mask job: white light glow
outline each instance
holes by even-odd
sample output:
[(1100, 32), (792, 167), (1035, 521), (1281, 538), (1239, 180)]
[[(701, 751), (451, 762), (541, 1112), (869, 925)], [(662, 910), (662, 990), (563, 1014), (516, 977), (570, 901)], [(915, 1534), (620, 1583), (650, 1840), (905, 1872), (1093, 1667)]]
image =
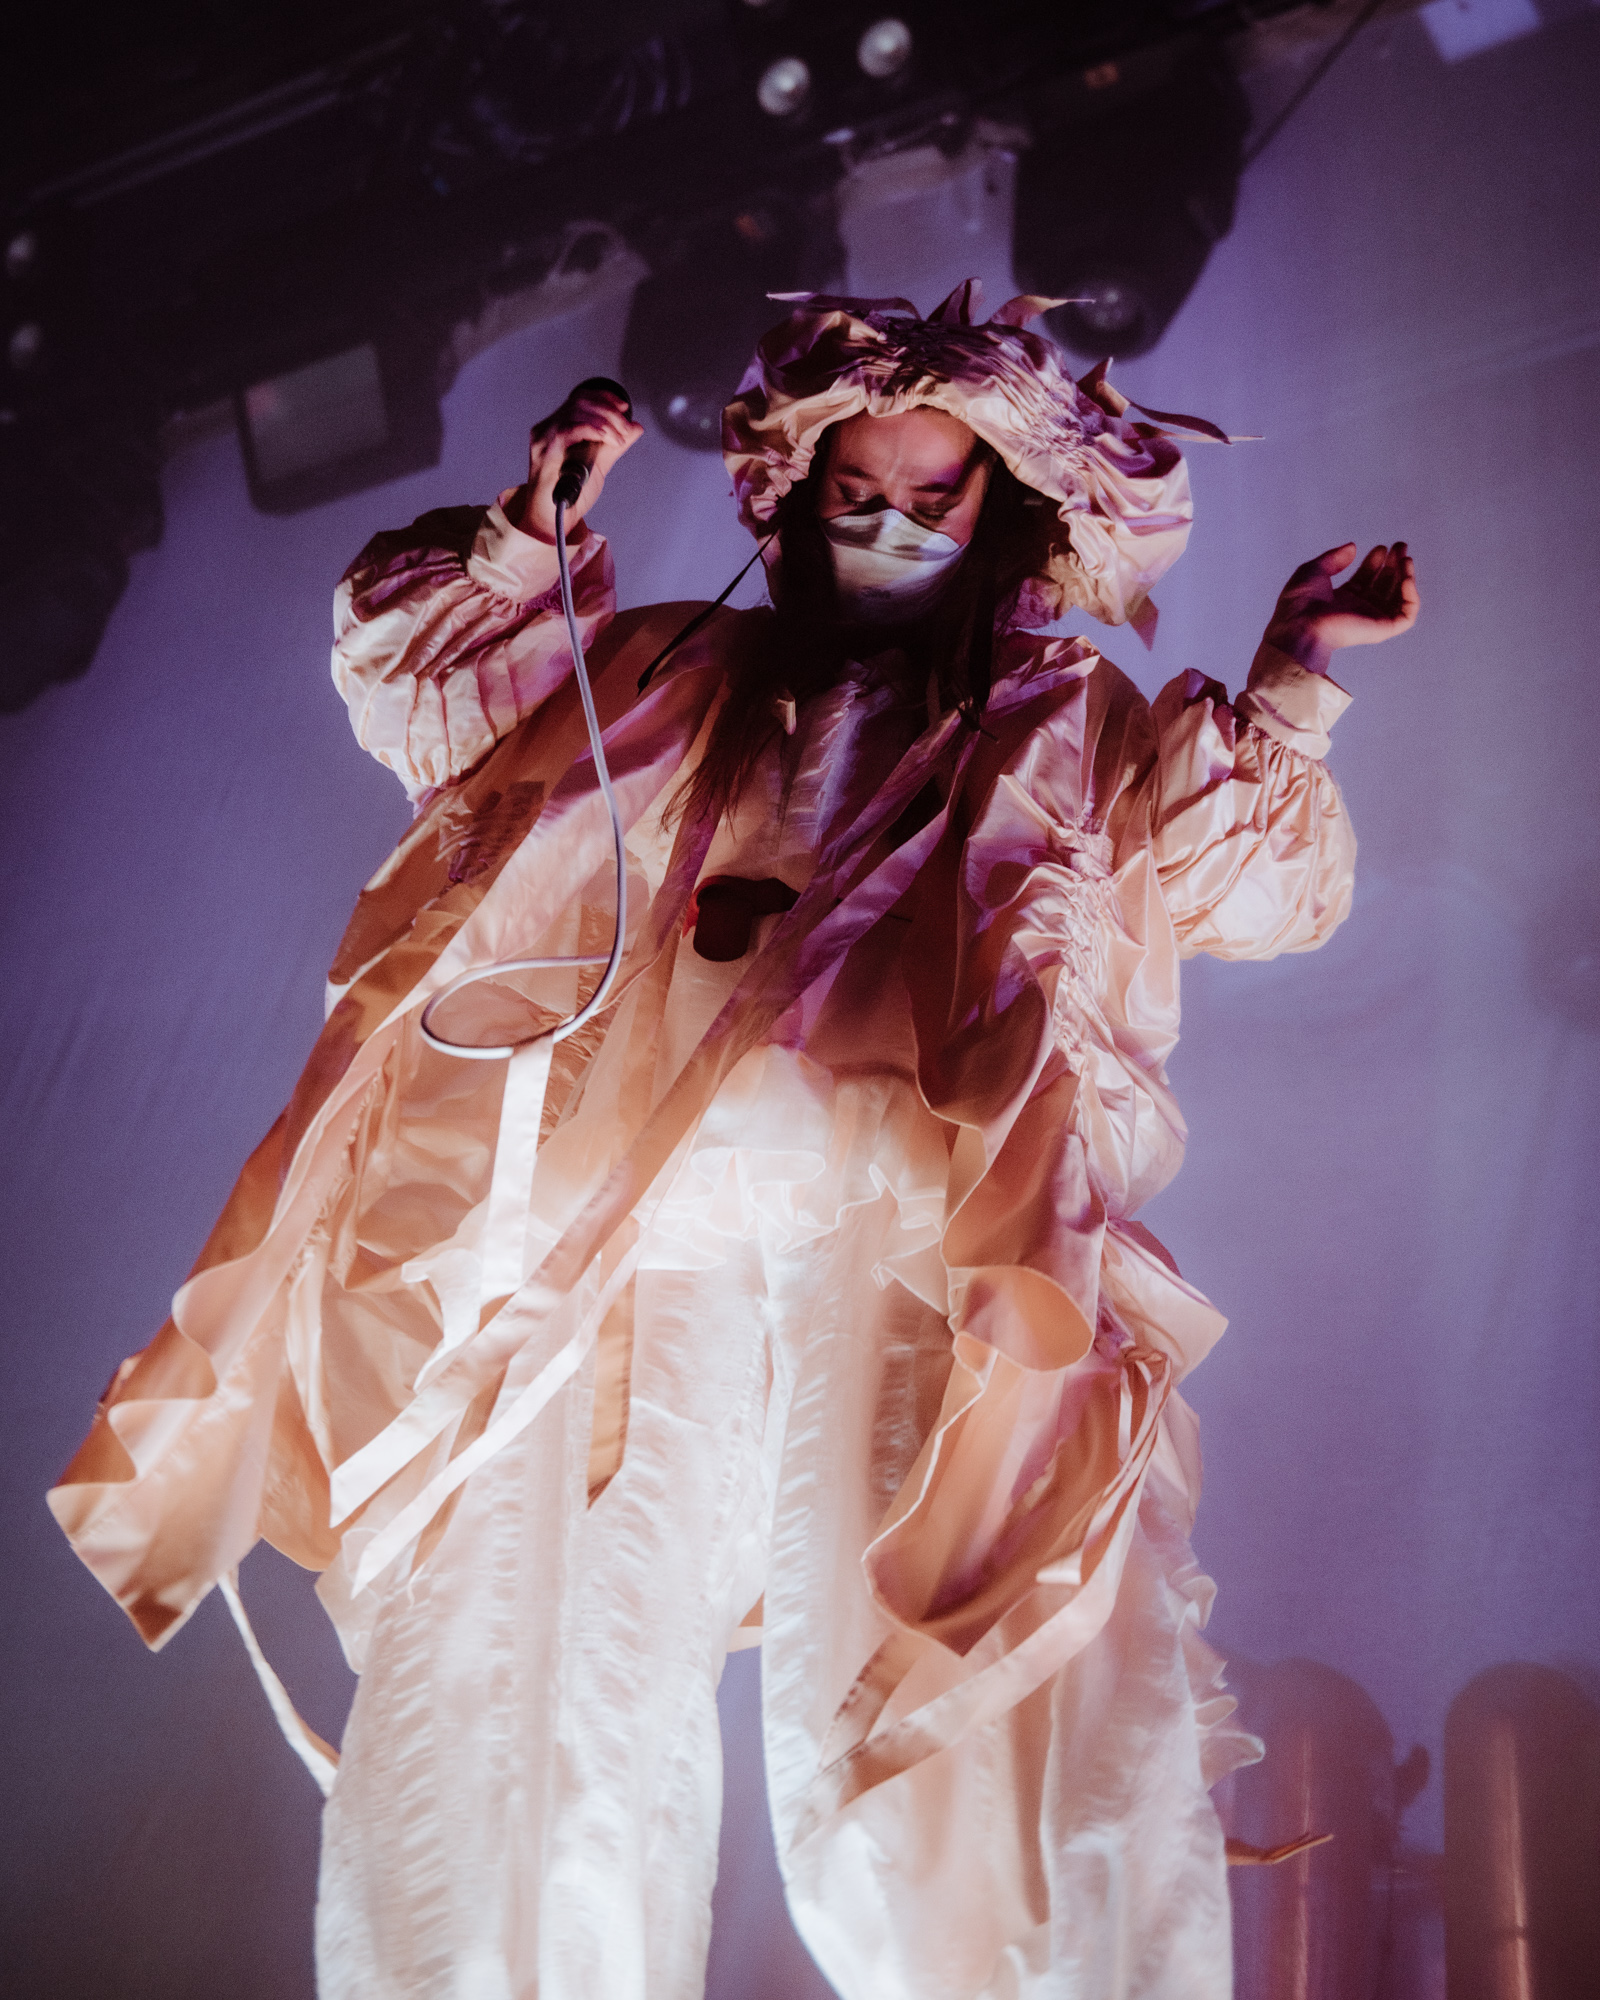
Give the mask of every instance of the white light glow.
[(803, 107), (809, 98), (811, 90), (811, 73), (807, 64), (799, 57), (783, 57), (773, 62), (762, 74), (757, 87), (758, 101), (763, 111), (774, 117), (792, 115)]
[(1533, 0), (1431, 0), (1419, 9), (1421, 20), (1441, 57), (1451, 63), (1538, 30), (1543, 24)]
[(857, 50), (858, 65), (867, 76), (880, 80), (894, 76), (904, 67), (911, 55), (913, 42), (911, 31), (903, 21), (888, 16), (873, 24), (861, 36)]

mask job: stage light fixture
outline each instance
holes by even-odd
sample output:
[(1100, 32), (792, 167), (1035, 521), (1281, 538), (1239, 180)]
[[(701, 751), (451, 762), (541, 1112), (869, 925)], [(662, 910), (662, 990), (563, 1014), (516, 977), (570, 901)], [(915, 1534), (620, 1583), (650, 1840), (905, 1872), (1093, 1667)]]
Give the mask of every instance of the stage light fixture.
[(1156, 52), (1150, 57), (1084, 73), (1066, 86), (1053, 106), (1056, 116), (1021, 159), (1012, 250), (1017, 278), (1025, 290), (1079, 301), (1048, 314), (1046, 324), (1061, 343), (1086, 358), (1138, 356), (1155, 346), (1197, 282), (1213, 246), (1231, 229), (1248, 111), (1236, 78), (1207, 53)]
[(661, 432), (678, 445), (710, 452), (721, 448), (721, 411), (734, 393), (755, 344), (776, 315), (768, 293), (834, 287), (840, 279), (845, 261), (831, 192), (799, 201), (786, 193), (770, 193), (748, 201), (732, 216), (722, 218), (673, 243), (671, 256), (634, 293), (624, 340), (621, 373), (638, 399), (647, 403)]
[(5, 256), (5, 269), (9, 295), (4, 302), (4, 341), (7, 367), (13, 377), (25, 377), (34, 372), (45, 351), (45, 329), (40, 319), (41, 303), (37, 284), (39, 243), (35, 230), (26, 227), (15, 232), (8, 241)]
[(762, 110), (774, 119), (792, 117), (804, 110), (811, 96), (812, 78), (809, 66), (800, 57), (786, 56), (775, 60), (763, 71), (757, 86), (757, 99)]
[(292, 513), (437, 464), (442, 434), (437, 381), (442, 343), (419, 332), (404, 338), (377, 338), (357, 343), (243, 387), (235, 397), (236, 422), (252, 501), (262, 512)]
[(772, 315), (762, 282), (733, 271), (714, 272), (692, 266), (670, 269), (646, 279), (634, 294), (624, 345), (622, 375), (649, 406), (660, 431), (674, 443), (694, 450), (715, 451), (721, 447), (721, 411), (734, 392), (754, 344)]
[(900, 73), (909, 61), (913, 47), (913, 36), (907, 24), (896, 17), (886, 17), (869, 26), (861, 36), (856, 51), (857, 63), (862, 72), (874, 80), (885, 81)]
[[(119, 408), (115, 394), (109, 404), (77, 410), (71, 430), (46, 430), (26, 408), (0, 427), (0, 713), (16, 712), (52, 683), (70, 681), (86, 671), (128, 579), (130, 555), (158, 544), (163, 529), (155, 425), (149, 412)], [(74, 523), (74, 534), (60, 534), (62, 520)]]
[(335, 463), (353, 453), (373, 450), (388, 442), (389, 432), (376, 351), (369, 343), (246, 389), (243, 398), (246, 427), (252, 442), (257, 475), (272, 484)]
[(1144, 308), (1143, 296), (1136, 288), (1113, 277), (1091, 277), (1085, 280), (1075, 302), (1079, 319), (1100, 339), (1116, 341), (1130, 334), (1140, 323)]
[(36, 321), (27, 321), (15, 328), (9, 338), (7, 349), (8, 360), (12, 369), (19, 373), (26, 372), (39, 360), (44, 344), (43, 329)]

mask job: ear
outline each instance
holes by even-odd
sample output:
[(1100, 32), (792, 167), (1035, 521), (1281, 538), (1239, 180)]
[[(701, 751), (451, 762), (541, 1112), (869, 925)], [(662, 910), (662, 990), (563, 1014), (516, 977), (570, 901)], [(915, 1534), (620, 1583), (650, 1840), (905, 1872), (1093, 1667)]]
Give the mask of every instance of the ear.
[(959, 326), (970, 326), (973, 322), (975, 311), (982, 303), (982, 282), (976, 278), (969, 278), (953, 290), (929, 316), (930, 323)]

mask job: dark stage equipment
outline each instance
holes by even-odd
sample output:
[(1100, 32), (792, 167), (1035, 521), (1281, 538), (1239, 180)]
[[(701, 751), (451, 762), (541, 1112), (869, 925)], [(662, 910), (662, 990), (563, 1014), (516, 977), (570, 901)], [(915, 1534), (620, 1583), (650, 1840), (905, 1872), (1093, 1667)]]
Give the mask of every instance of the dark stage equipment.
[(1396, 1766), (1392, 1736), (1374, 1702), (1356, 1682), (1320, 1662), (1290, 1659), (1267, 1667), (1230, 1661), (1227, 1681), (1240, 1700), (1239, 1720), (1267, 1743), (1266, 1761), (1234, 1773), (1218, 1790), (1219, 1809), (1229, 1834), (1266, 1850), (1306, 1834), (1332, 1835), (1326, 1843), (1272, 1866), (1231, 1869), (1237, 2000), (1379, 2000), (1389, 1946), (1400, 1815), (1427, 1781), (1427, 1753), (1417, 1749)]
[(440, 329), (396, 330), (242, 388), (235, 396), (236, 421), (252, 501), (264, 513), (290, 513), (437, 463), (441, 443), (440, 386)]
[(468, 329), (612, 243), (648, 266), (629, 320), (625, 365), (657, 423), (679, 443), (715, 449), (718, 412), (770, 313), (766, 292), (834, 286), (844, 275), (835, 200), (843, 180), (891, 154), (935, 145), (953, 157), (985, 128), (1024, 149), (1016, 244), (1019, 274), (1032, 287), (1091, 298), (1057, 315), (1056, 333), (1083, 353), (1137, 353), (1160, 336), (1231, 217), (1244, 117), (1229, 51), (1264, 18), (1307, 8), (1289, 0), (990, 0), (979, 19), (959, 0), (807, 0), (593, 0), (570, 8), (503, 0), (294, 0), (245, 12), (166, 1), (99, 21), (90, 37), (69, 14), (41, 15), (0, 80), (0, 244), (0, 709), (85, 670), (135, 554), (160, 540), (160, 439), (171, 420), (232, 409), (256, 506), (291, 512), (436, 463), (444, 395)]
[(1600, 1706), (1568, 1673), (1529, 1663), (1508, 1663), (1481, 1673), (1452, 1702), (1445, 1731), (1445, 1902), (1449, 2000), (1576, 2000), (1594, 1992), (1600, 1960)]
[(1046, 316), (1061, 343), (1087, 358), (1138, 356), (1155, 346), (1201, 274), (1213, 246), (1231, 229), (1249, 110), (1233, 72), (1214, 45), (1198, 41), (1168, 44), (1062, 77), (1048, 93), (1049, 125), (1022, 158), (1017, 187), (1013, 256), (1018, 280), (1028, 291), (1075, 300)]
[(760, 336), (777, 312), (767, 295), (774, 291), (835, 289), (843, 280), (844, 258), (829, 190), (819, 190), (807, 200), (795, 201), (776, 189), (759, 193), (730, 217), (718, 217), (695, 231), (673, 231), (669, 242), (654, 245), (657, 267), (638, 287), (631, 302), (623, 353), (623, 372), (639, 383), (659, 427), (677, 443), (700, 449), (720, 449), (721, 415)]

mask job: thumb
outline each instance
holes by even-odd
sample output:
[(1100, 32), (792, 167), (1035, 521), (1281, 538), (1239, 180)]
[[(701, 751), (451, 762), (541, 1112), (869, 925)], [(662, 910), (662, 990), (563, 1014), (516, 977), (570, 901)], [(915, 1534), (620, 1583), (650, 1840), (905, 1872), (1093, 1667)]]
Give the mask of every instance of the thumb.
[(1333, 576), (1350, 565), (1358, 551), (1355, 542), (1347, 542), (1329, 549), (1302, 564), (1294, 571), (1289, 581), (1291, 587), (1309, 582), (1319, 576)]

